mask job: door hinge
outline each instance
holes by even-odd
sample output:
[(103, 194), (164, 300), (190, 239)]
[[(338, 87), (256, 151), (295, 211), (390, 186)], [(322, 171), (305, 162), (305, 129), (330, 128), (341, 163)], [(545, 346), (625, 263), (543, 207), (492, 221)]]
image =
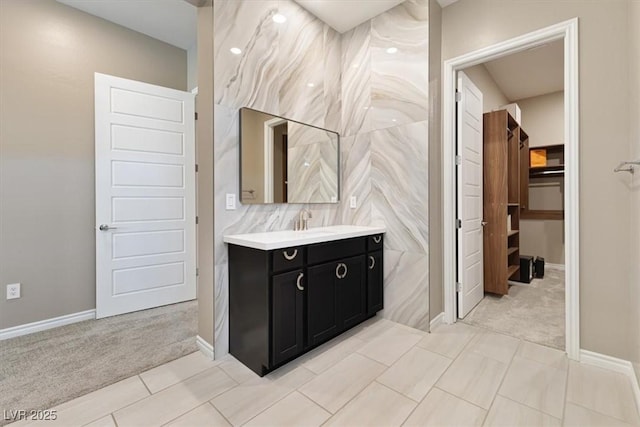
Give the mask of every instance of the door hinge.
[(198, 120), (198, 112), (195, 112), (194, 114), (195, 120)]
[(199, 268), (196, 268), (196, 276), (199, 276)]
[(198, 164), (195, 164), (195, 172), (198, 172), (199, 171), (199, 167)]
[(462, 227), (462, 220), (460, 219), (456, 219), (456, 227), (457, 229), (461, 229)]
[(455, 158), (455, 164), (457, 165), (461, 165), (462, 163), (462, 156), (458, 155), (456, 155)]
[(462, 291), (462, 284), (460, 282), (456, 282), (455, 288), (457, 293)]
[(455, 98), (456, 102), (458, 102), (462, 101), (462, 93), (458, 91), (456, 91)]
[(196, 216), (195, 221), (196, 224), (200, 223), (199, 222), (199, 218), (200, 217)]

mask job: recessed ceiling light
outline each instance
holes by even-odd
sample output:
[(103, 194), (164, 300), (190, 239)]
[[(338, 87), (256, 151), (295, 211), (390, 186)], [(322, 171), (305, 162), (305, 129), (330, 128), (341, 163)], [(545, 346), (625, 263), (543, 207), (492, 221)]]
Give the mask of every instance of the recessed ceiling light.
[(279, 24), (286, 22), (287, 18), (283, 15), (278, 13), (279, 14), (275, 14), (272, 18), (273, 21)]
[(352, 67), (353, 68), (358, 68), (359, 66), (359, 64), (355, 63), (357, 64), (353, 64)]
[(394, 54), (398, 52), (398, 49), (395, 47), (391, 47), (387, 49), (386, 52), (390, 54)]
[(393, 122), (397, 122), (397, 119), (394, 118), (390, 120)]
[(308, 85), (307, 86), (311, 88), (315, 87), (315, 84), (311, 82), (310, 82), (306, 84)]
[(242, 52), (242, 50), (236, 47), (232, 47), (231, 49), (230, 47), (230, 52), (235, 55), (240, 55)]

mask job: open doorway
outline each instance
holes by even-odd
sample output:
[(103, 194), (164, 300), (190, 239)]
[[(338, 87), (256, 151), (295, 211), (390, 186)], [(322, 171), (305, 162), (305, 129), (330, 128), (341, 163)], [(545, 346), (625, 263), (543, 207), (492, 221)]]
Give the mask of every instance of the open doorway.
[[(538, 343), (566, 350), (571, 358), (578, 358), (577, 224), (578, 165), (577, 68), (577, 20), (571, 20), (445, 62), (444, 111), (444, 143), (445, 195), (444, 218), (454, 218), (445, 228), (445, 322), (451, 323), (460, 320)], [(545, 258), (544, 278), (533, 279), (532, 257)], [(532, 154), (537, 154), (548, 162), (538, 168), (531, 162)], [(466, 137), (466, 144), (455, 140), (458, 135)], [(537, 269), (542, 275), (542, 261)]]
[(457, 217), (461, 219), (458, 231), (458, 280), (462, 285), (458, 295), (457, 317), (463, 322), (563, 350), (565, 345), (564, 214), (564, 48), (563, 40), (555, 41), (464, 69), (458, 73), (458, 153), (460, 159), (457, 176)]

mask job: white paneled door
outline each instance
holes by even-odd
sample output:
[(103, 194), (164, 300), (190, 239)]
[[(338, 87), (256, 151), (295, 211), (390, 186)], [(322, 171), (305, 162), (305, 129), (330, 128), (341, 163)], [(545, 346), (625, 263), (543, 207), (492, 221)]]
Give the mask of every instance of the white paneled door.
[(483, 97), (481, 92), (463, 72), (458, 72), (457, 130), (457, 152), (460, 157), (460, 161), (457, 169), (458, 217), (461, 221), (457, 240), (458, 284), (458, 317), (463, 318), (484, 298), (483, 265)]
[(95, 79), (96, 226), (96, 313), (99, 318), (190, 300), (196, 298), (196, 210), (194, 94), (97, 73)]

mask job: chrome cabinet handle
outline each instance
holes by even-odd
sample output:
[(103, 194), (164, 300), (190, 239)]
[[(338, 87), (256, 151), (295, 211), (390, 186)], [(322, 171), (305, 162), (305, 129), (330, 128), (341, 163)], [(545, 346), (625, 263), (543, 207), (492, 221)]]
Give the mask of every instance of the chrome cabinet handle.
[(483, 221), (481, 223), (482, 227), (485, 227), (488, 223), (489, 222)]
[(286, 260), (290, 261), (294, 259), (297, 256), (298, 250), (296, 249), (295, 248), (293, 252), (290, 256), (286, 250), (283, 251), (283, 255)]
[[(348, 270), (346, 264), (342, 263), (338, 263), (337, 267), (336, 268), (336, 276), (338, 279), (342, 279), (345, 277), (346, 277)], [(340, 274), (340, 269), (341, 267), (344, 268), (344, 273)]]
[(376, 244), (379, 244), (381, 241), (382, 237), (380, 236), (375, 236), (374, 235), (373, 240)]
[(299, 273), (298, 277), (297, 278), (296, 285), (299, 291), (304, 291), (304, 287), (302, 286), (301, 281), (303, 279), (304, 275), (303, 273)]
[(369, 256), (369, 261), (370, 261), (369, 265), (369, 269), (372, 270), (374, 268), (375, 264), (375, 258), (373, 256)]
[(110, 230), (117, 229), (117, 227), (112, 227), (106, 224), (102, 224), (99, 226), (99, 230), (102, 231), (106, 231)]

